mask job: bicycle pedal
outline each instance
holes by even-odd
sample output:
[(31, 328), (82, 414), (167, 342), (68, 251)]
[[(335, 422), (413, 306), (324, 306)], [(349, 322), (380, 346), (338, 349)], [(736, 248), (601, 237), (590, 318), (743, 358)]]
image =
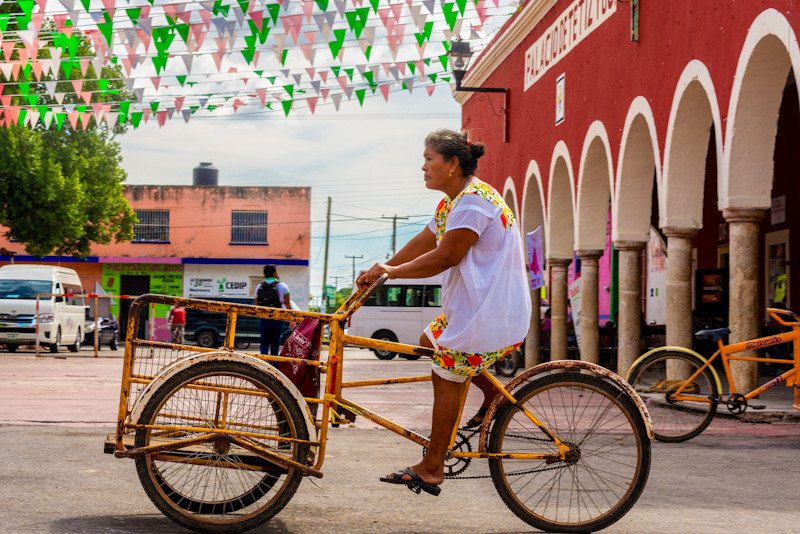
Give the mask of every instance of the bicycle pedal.
[(766, 406), (764, 405), (748, 405), (748, 408), (754, 410), (762, 410), (766, 408)]

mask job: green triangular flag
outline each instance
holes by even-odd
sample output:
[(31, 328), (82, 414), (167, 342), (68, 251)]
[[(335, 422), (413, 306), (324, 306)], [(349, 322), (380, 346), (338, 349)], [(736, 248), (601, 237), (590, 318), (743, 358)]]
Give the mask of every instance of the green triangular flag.
[(135, 129), (138, 128), (138, 127), (143, 116), (143, 112), (135, 112), (130, 114), (130, 119)]
[(454, 27), (458, 17), (457, 13), (454, 9), (455, 4), (451, 3), (443, 3), (442, 8), (445, 19), (451, 32), (454, 30)]
[(336, 40), (328, 43), (334, 59), (336, 59), (343, 45), (345, 37), (347, 30), (343, 29), (337, 30), (332, 30)]
[(125, 10), (129, 18), (133, 23), (137, 24), (139, 19), (141, 15), (141, 8), (130, 8), (132, 9), (127, 9)]
[(112, 38), (113, 30), (113, 22), (107, 22), (105, 23), (101, 23), (97, 24), (98, 29), (99, 29), (105, 38), (107, 44), (111, 45), (113, 37)]

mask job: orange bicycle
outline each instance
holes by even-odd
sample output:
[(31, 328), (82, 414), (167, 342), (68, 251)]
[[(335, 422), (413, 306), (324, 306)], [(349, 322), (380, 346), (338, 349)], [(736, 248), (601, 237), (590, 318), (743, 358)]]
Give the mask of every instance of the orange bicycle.
[[(350, 382), (344, 381), (344, 344), (430, 357), (431, 349), (345, 335), (344, 324), (383, 280), (354, 295), (333, 315), (152, 295), (141, 296), (130, 306), (117, 432), (106, 440), (106, 452), (133, 459), (144, 490), (158, 509), (179, 525), (202, 532), (239, 532), (258, 526), (276, 515), (290, 500), (305, 476), (321, 477), (329, 425), (348, 421), (356, 413), (426, 448), (429, 439), (343, 397), (343, 389), (427, 381), (431, 375)], [(505, 386), (486, 371), (482, 372), (501, 393), (484, 418), (477, 451), (453, 428), (450, 443), (449, 473), (461, 473), (473, 458), (487, 458), (493, 482), (501, 498), (516, 515), (538, 529), (562, 532), (592, 532), (620, 520), (639, 498), (649, 474), (652, 431), (645, 406), (624, 380), (602, 367), (579, 361), (551, 362), (526, 370)], [(250, 354), (234, 351), (236, 320), (241, 315), (296, 321), (311, 318), (331, 327), (327, 361)], [(227, 314), (226, 338), (220, 350), (137, 339), (138, 325), (151, 303), (199, 308)], [(323, 395), (305, 396), (271, 362), (316, 366), (325, 376)]]
[[(628, 373), (628, 381), (645, 402), (652, 418), (656, 439), (669, 442), (685, 441), (699, 434), (709, 425), (717, 410), (718, 405), (724, 405), (731, 414), (742, 414), (750, 407), (756, 410), (760, 407), (749, 405), (749, 401), (768, 389), (781, 383), (794, 388), (794, 408), (800, 409), (800, 318), (790, 310), (767, 308), (768, 314), (782, 326), (791, 327), (791, 331), (779, 334), (727, 345), (722, 341), (731, 331), (726, 328), (703, 330), (696, 333), (697, 338), (716, 341), (719, 348), (708, 360), (695, 351), (681, 347), (662, 347), (646, 353), (634, 363)], [(730, 367), (730, 361), (749, 361), (791, 365), (790, 369), (755, 389), (744, 394), (738, 393)], [(732, 355), (744, 351), (778, 345), (785, 343), (793, 343), (793, 359), (740, 356)], [(719, 375), (712, 364), (719, 356), (731, 391), (727, 396), (722, 396), (723, 388)]]

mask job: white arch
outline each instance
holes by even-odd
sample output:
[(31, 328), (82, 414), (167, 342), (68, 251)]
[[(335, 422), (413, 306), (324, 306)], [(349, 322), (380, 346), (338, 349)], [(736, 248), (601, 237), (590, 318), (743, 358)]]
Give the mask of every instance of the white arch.
[(574, 175), (568, 148), (564, 140), (559, 140), (555, 146), (551, 160), (548, 184), (547, 208), (546, 215), (548, 221), (547, 226), (546, 240), (549, 245), (547, 254), (547, 258), (557, 258), (572, 259), (574, 252), (574, 214), (575, 198)]
[[(519, 205), (518, 200), (516, 194), (516, 190), (514, 182), (511, 177), (507, 177), (502, 189), (503, 193), (502, 196), (504, 200), (509, 207), (512, 211), (517, 219), (519, 219)], [(509, 194), (511, 202), (509, 204)]]
[(605, 127), (601, 121), (595, 121), (590, 126), (585, 137), (581, 154), (577, 193), (577, 203), (575, 229), (575, 250), (604, 250), (606, 246), (608, 211), (610, 197), (613, 186), (613, 169), (609, 138)]
[[(648, 101), (642, 95), (633, 100), (627, 114), (623, 131), (612, 206), (612, 240), (617, 240), (648, 242), (649, 238), (649, 231), (652, 208), (651, 201), (652, 197), (653, 171), (655, 171), (657, 184), (661, 184), (661, 174), (660, 155), (653, 113)], [(659, 194), (659, 203), (663, 196)]]
[(771, 204), (771, 193), (774, 166), (773, 158), (778, 116), (786, 79), (791, 66), (796, 74), (800, 68), (800, 51), (796, 36), (788, 20), (777, 10), (770, 8), (758, 15), (750, 27), (739, 58), (730, 99), (725, 137), (725, 145), (721, 168), (718, 192), (720, 209), (730, 208), (769, 208)]
[[(723, 154), (721, 120), (716, 92), (708, 69), (700, 60), (692, 60), (686, 66), (678, 81), (672, 103), (666, 136), (662, 187), (663, 197), (660, 226), (666, 226), (698, 229), (702, 227), (703, 198), (709, 137), (713, 125), (715, 132), (716, 161), (721, 161)], [(719, 164), (717, 180), (719, 184)]]

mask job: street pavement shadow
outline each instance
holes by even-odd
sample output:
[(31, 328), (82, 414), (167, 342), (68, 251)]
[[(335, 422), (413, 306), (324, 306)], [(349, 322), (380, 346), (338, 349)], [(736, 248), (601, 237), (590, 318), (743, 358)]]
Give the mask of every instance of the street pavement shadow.
[[(77, 532), (84, 534), (96, 534), (112, 532), (119, 534), (165, 534), (188, 533), (193, 531), (181, 527), (162, 515), (158, 514), (149, 514), (145, 515), (109, 515), (74, 517), (58, 520), (51, 523), (49, 530), (54, 533)], [(302, 534), (288, 529), (280, 519), (273, 518), (268, 523), (250, 531), (254, 534)]]

